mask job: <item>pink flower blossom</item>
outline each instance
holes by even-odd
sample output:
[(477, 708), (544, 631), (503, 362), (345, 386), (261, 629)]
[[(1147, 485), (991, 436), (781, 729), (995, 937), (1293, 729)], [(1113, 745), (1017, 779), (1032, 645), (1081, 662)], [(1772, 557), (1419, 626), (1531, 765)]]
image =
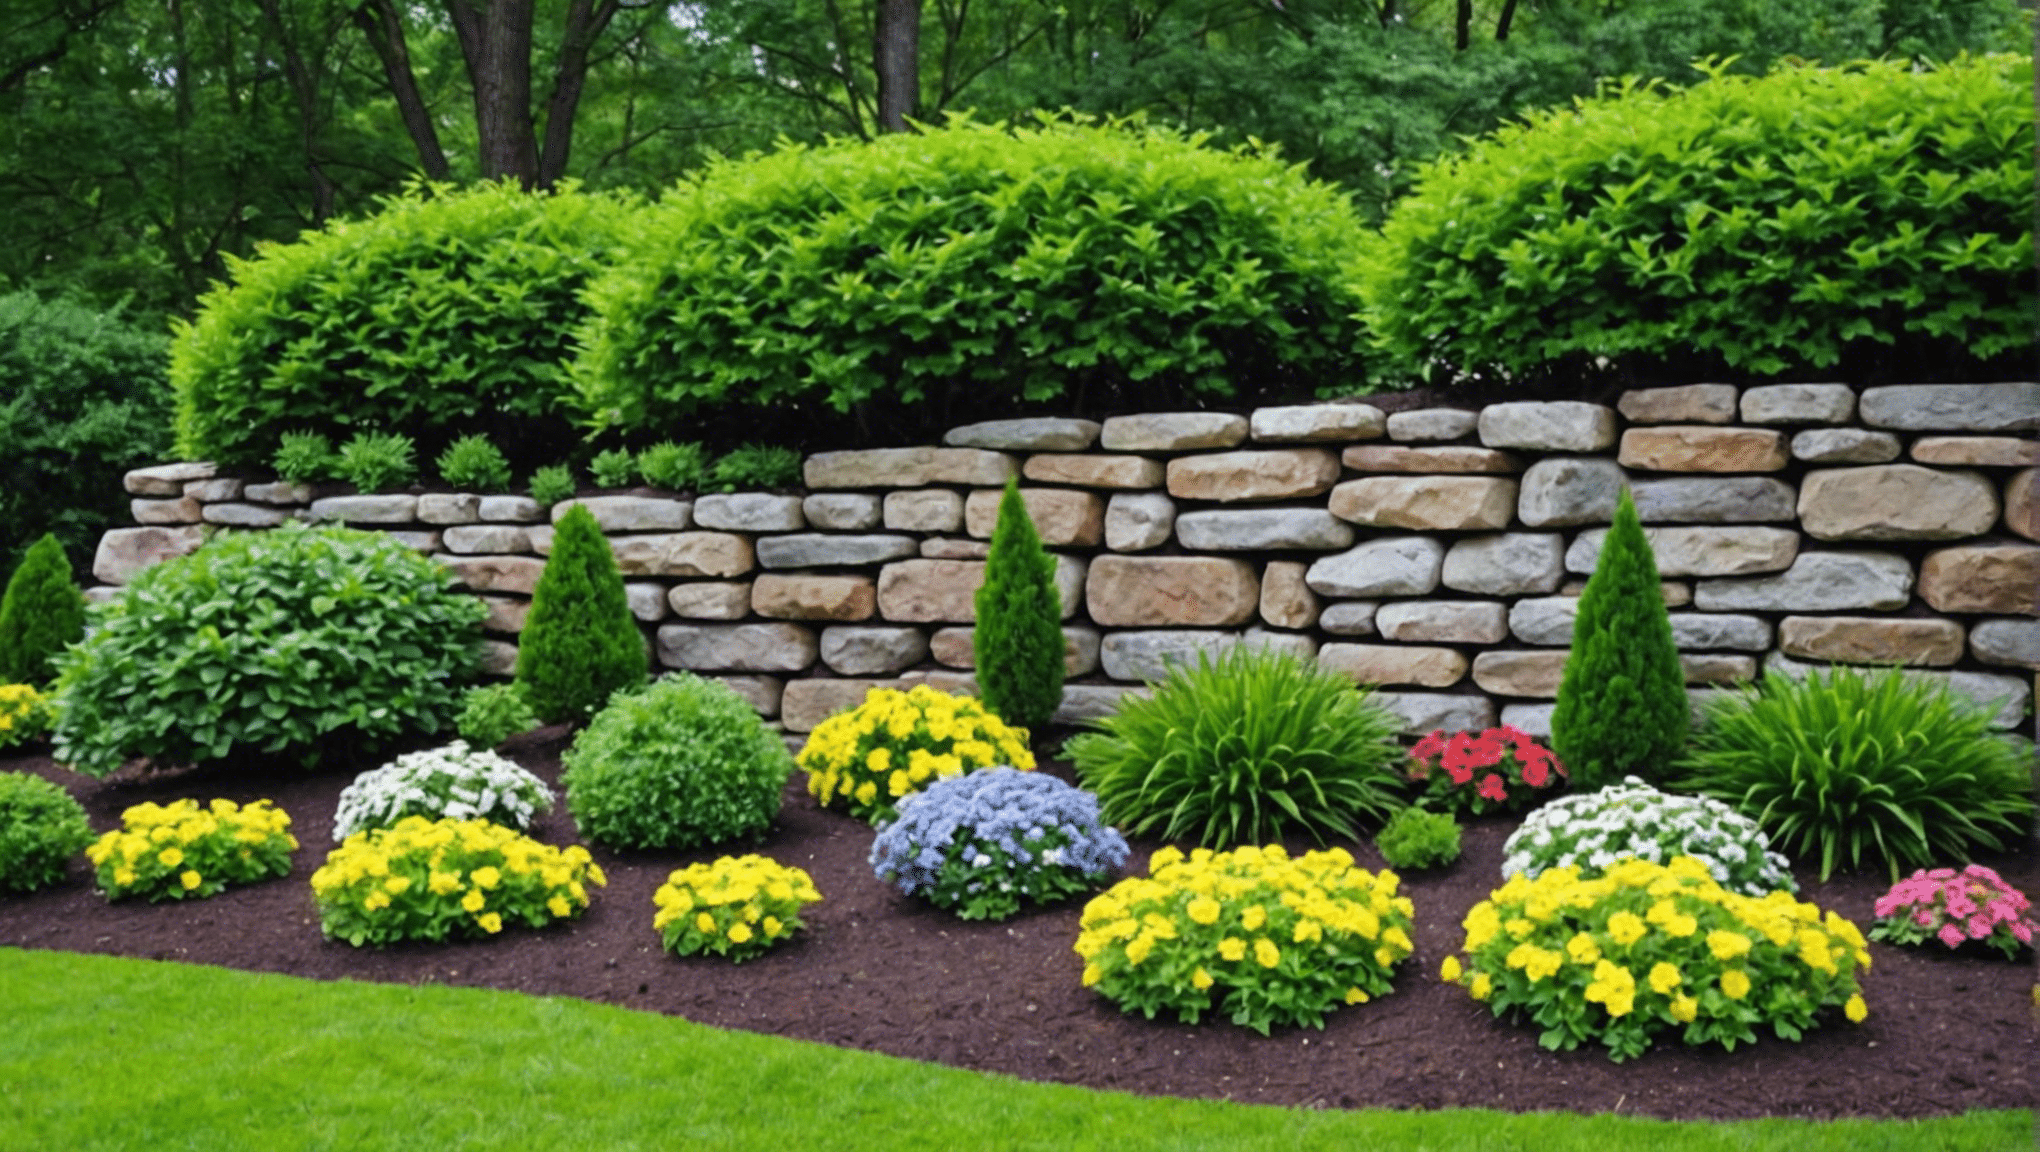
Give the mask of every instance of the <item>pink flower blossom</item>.
[(1944, 944), (1951, 948), (1959, 947), (1967, 938), (1961, 928), (1952, 922), (1943, 925), (1937, 935)]

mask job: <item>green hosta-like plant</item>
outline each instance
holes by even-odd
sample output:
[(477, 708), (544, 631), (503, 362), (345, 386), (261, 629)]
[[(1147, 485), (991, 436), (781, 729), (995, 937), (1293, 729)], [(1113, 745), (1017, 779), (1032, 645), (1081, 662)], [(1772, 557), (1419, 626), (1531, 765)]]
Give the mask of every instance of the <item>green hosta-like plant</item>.
[(597, 522), (585, 506), (574, 505), (557, 521), (553, 549), (534, 591), (531, 610), (519, 642), (515, 681), (534, 713), (546, 724), (585, 720), (616, 691), (639, 687), (647, 681), (648, 663), (644, 639), (631, 612), (611, 548)]
[(509, 490), (512, 480), (510, 466), (500, 449), (484, 435), (475, 434), (455, 439), (435, 462), (442, 479), (454, 487), (479, 492), (501, 492)]
[(327, 436), (319, 432), (287, 431), (280, 434), (277, 446), (271, 458), (271, 467), (280, 480), (293, 483), (304, 483), (338, 478), (339, 458)]
[(53, 677), (53, 661), (69, 645), (84, 637), (85, 602), (75, 583), (68, 559), (55, 535), (45, 533), (28, 551), (10, 578), (0, 599), (0, 684), (13, 683), (47, 685)]
[(1286, 654), (1238, 646), (1213, 661), (1200, 652), (1196, 667), (1176, 665), (1148, 698), (1126, 697), (1115, 714), (1092, 723), (1100, 730), (1073, 737), (1065, 747), (1082, 784), (1098, 796), (1108, 821), (1131, 834), (1191, 840), (1212, 848), (1274, 840), (1291, 830), (1356, 839), (1356, 821), (1381, 820), (1404, 804), (1397, 791), (1407, 754), (1396, 739), (1401, 723), (1347, 679)]
[(1014, 480), (1009, 481), (999, 507), (982, 584), (975, 596), (974, 652), (984, 704), (1010, 724), (1028, 729), (1048, 722), (1060, 703), (1065, 670), (1060, 597), (1055, 584), (1056, 561), (1043, 547)]
[(1899, 872), (2015, 842), (2033, 820), (2031, 745), (1992, 731), (1988, 713), (1954, 697), (1946, 688), (1893, 669), (1870, 673), (1839, 666), (1795, 679), (1773, 669), (1760, 684), (1709, 701), (1679, 769), (1679, 787), (1720, 799), (1759, 823), (1783, 852), (1818, 866), (1823, 880), (1838, 867), (1884, 866), (1895, 881)]
[(191, 555), (166, 561), (140, 572), (119, 598), (94, 609), (93, 631), (59, 660), (55, 754), (59, 761), (89, 775), (106, 776), (132, 757), (147, 756), (164, 764), (195, 763), (257, 753), (286, 754), (310, 764), (329, 752), (370, 750), (408, 732), (438, 732), (450, 724), (464, 689), (476, 673), (483, 605), (453, 590), (444, 567), (383, 534), (287, 524), (264, 532), (222, 534)]
[(596, 486), (602, 488), (624, 488), (632, 484), (636, 476), (636, 460), (630, 453), (621, 449), (610, 449), (597, 453), (590, 462), (589, 470)]
[(376, 493), (409, 485), (416, 478), (415, 446), (409, 437), (398, 433), (359, 432), (339, 449), (335, 471), (340, 478), (351, 483), (362, 493)]
[(69, 858), (94, 842), (85, 810), (66, 790), (42, 778), (24, 773), (0, 773), (0, 893), (33, 891), (62, 881)]
[(577, 487), (572, 471), (566, 464), (539, 467), (534, 473), (529, 486), (531, 498), (540, 505), (548, 507), (570, 498), (576, 493)]
[(463, 698), (461, 710), (455, 721), (456, 730), (471, 746), (484, 749), (497, 747), (510, 737), (539, 727), (539, 720), (524, 698), (522, 691), (514, 683), (482, 686), (469, 690)]
[(1462, 830), (1451, 814), (1433, 812), (1413, 806), (1398, 812), (1388, 820), (1376, 838), (1375, 844), (1384, 861), (1393, 867), (1405, 869), (1424, 869), (1440, 867), (1458, 859), (1461, 853)]
[(646, 482), (655, 486), (674, 491), (693, 490), (702, 485), (706, 462), (703, 446), (694, 442), (678, 443), (664, 441), (645, 448), (637, 457), (637, 470)]
[(717, 460), (707, 475), (704, 489), (726, 493), (742, 490), (785, 488), (798, 484), (801, 478), (802, 458), (798, 451), (788, 447), (746, 443), (739, 446)]

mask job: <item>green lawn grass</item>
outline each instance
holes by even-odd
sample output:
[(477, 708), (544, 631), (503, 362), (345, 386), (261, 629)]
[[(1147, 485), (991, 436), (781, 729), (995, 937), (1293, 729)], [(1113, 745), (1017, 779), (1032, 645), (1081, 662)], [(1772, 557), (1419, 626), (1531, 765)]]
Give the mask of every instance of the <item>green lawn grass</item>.
[(1611, 1149), (1860, 1152), (1933, 1149), (1991, 1152), (2033, 1147), (2033, 1113), (2013, 1110), (1926, 1121), (1674, 1123), (1611, 1116), (1519, 1115), (1475, 1110), (1324, 1112), (1135, 1096), (1029, 1083), (789, 1040), (712, 1029), (680, 1020), (582, 1002), (467, 989), (321, 982), (159, 962), (0, 949), (0, 1149), (45, 1151), (291, 1149), (770, 1150), (897, 1149), (1216, 1150), (1396, 1149), (1400, 1152), (1606, 1152)]

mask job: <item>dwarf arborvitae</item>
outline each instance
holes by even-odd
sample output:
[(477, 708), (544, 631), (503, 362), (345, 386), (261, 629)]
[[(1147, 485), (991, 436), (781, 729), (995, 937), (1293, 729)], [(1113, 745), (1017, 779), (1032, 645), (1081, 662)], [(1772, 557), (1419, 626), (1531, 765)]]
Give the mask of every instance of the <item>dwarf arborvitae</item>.
[(648, 664), (644, 638), (631, 611), (612, 552), (594, 516), (577, 504), (557, 521), (552, 553), (536, 586), (528, 619), (520, 637), (515, 679), (532, 709), (544, 723), (583, 722), (619, 688), (635, 688), (647, 682)]
[(0, 600), (0, 683), (48, 684), (55, 676), (51, 662), (69, 645), (84, 637), (85, 602), (73, 579), (70, 563), (55, 535), (46, 534), (27, 550)]
[(987, 560), (984, 583), (976, 594), (974, 648), (976, 672), (983, 703), (1009, 725), (1035, 727), (1049, 720), (1060, 703), (1064, 676), (1064, 641), (1060, 625), (1061, 603), (1055, 583), (1056, 561), (1043, 547), (1014, 481), (1009, 481), (1001, 502)]

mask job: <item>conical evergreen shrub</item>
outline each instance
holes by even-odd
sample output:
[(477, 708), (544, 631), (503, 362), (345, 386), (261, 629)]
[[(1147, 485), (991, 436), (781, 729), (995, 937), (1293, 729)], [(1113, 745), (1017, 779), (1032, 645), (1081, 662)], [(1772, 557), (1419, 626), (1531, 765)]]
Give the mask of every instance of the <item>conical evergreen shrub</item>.
[(1008, 481), (989, 548), (984, 583), (976, 593), (974, 647), (978, 684), (983, 703), (1009, 725), (1032, 728), (1048, 721), (1060, 702), (1065, 671), (1060, 598), (1055, 584), (1056, 560), (1044, 549), (1014, 481)]
[(46, 533), (28, 549), (9, 581), (0, 604), (0, 683), (48, 684), (54, 677), (51, 661), (68, 645), (84, 637), (85, 602), (75, 583), (69, 561), (55, 535)]
[(534, 713), (545, 723), (586, 721), (617, 689), (642, 687), (648, 680), (648, 663), (642, 634), (631, 611), (612, 552), (594, 516), (577, 504), (557, 521), (552, 553), (534, 591), (532, 607), (520, 639), (515, 679)]
[(1595, 569), (1581, 595), (1569, 656), (1564, 669), (1552, 722), (1552, 747), (1567, 768), (1576, 789), (1594, 789), (1632, 775), (1656, 781), (1683, 749), (1690, 721), (1684, 678), (1663, 600), (1656, 563), (1627, 489), (1623, 490)]

